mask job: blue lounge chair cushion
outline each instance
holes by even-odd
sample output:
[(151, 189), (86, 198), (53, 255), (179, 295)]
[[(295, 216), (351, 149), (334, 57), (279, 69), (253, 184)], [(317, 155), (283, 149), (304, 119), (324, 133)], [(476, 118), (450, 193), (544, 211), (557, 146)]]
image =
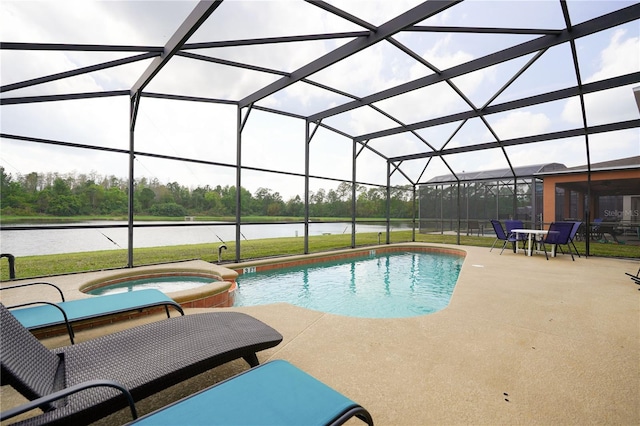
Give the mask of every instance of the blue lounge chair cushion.
[(370, 419), (368, 412), (353, 401), (284, 360), (275, 360), (254, 368), (175, 403), (138, 419), (131, 424), (138, 425), (174, 425), (187, 423), (191, 425), (209, 425), (216, 424), (228, 426), (239, 425), (275, 425), (279, 426), (320, 425), (330, 424), (346, 412), (359, 408), (366, 418)]
[[(146, 289), (137, 291), (100, 296), (55, 303), (65, 311), (69, 322), (72, 322), (156, 306), (172, 306), (182, 313), (181, 307), (172, 299), (160, 291), (153, 289)], [(60, 310), (50, 305), (35, 305), (23, 308), (13, 309), (12, 313), (26, 329), (36, 329), (65, 323), (64, 318)]]

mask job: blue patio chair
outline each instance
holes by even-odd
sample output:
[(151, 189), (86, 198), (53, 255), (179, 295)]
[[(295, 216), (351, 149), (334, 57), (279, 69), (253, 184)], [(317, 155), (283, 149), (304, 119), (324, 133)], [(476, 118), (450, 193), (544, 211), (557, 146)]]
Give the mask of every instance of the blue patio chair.
[(516, 245), (517, 241), (515, 237), (511, 234), (506, 234), (504, 230), (500, 221), (498, 220), (490, 220), (493, 227), (494, 231), (496, 235), (496, 239), (491, 247), (490, 252), (493, 249), (497, 241), (503, 241), (503, 245), (500, 254), (502, 254), (507, 243), (511, 242), (513, 245), (513, 249), (515, 253), (516, 249)]
[(524, 225), (523, 221), (519, 220), (506, 220), (505, 223), (506, 234), (508, 235), (512, 234), (516, 238), (518, 242), (523, 242), (523, 247), (524, 249), (528, 238), (526, 234), (518, 234), (512, 233), (513, 229), (524, 229)]
[(568, 250), (571, 255), (573, 261), (575, 261), (570, 244), (570, 237), (573, 227), (573, 223), (569, 222), (553, 222), (550, 226), (547, 234), (541, 243), (548, 261), (548, 254), (546, 248), (546, 244), (554, 245), (554, 252), (560, 249), (564, 255), (564, 252), (560, 246), (566, 245)]
[(591, 226), (591, 239), (594, 240), (599, 240), (603, 238), (603, 234), (601, 228), (602, 223), (603, 219), (601, 218), (595, 218)]

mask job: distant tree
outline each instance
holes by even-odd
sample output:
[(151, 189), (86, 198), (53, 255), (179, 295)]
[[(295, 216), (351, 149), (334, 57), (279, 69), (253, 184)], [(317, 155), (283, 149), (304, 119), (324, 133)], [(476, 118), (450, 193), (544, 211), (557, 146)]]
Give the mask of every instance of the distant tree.
[(266, 188), (259, 188), (254, 195), (253, 200), (253, 208), (251, 210), (254, 214), (272, 216), (276, 216), (281, 215), (284, 211), (285, 205), (283, 200), (279, 193)]
[[(231, 215), (235, 214), (236, 210), (236, 186), (225, 186), (222, 190), (221, 197), (221, 201), (223, 206), (226, 213)], [(253, 214), (252, 207), (252, 194), (246, 189), (240, 186), (240, 193), (242, 213), (246, 215)]]
[(77, 188), (74, 192), (79, 198), (81, 202), (81, 214), (99, 214), (104, 198), (104, 193), (105, 191), (103, 187), (94, 183), (94, 182), (90, 180), (85, 182), (83, 186)]
[(151, 189), (147, 187), (143, 187), (143, 188), (136, 192), (136, 198), (140, 203), (141, 207), (144, 211), (148, 211), (151, 207), (156, 195)]
[(31, 172), (24, 177), (22, 183), (23, 188), (26, 192), (33, 193), (37, 192), (37, 191), (42, 189), (42, 185), (41, 178), (39, 174), (35, 172)]
[(348, 182), (341, 182), (336, 189), (336, 193), (339, 199), (343, 201), (347, 201), (351, 199), (351, 195), (352, 184)]
[(167, 190), (171, 195), (172, 200), (177, 203), (186, 207), (189, 205), (190, 197), (189, 189), (185, 187), (176, 182), (171, 182), (166, 185)]
[(170, 203), (175, 203), (176, 201), (174, 197), (174, 195), (167, 187), (163, 186), (155, 187), (155, 191), (157, 202), (161, 204)]
[(52, 189), (51, 189), (53, 194), (57, 196), (71, 195), (71, 188), (67, 180), (64, 179), (60, 177), (56, 177), (53, 183)]
[(349, 201), (351, 197), (349, 192), (345, 191), (345, 187), (344, 186), (340, 192), (339, 192), (332, 189), (328, 191), (326, 198), (324, 211), (326, 216), (346, 217), (351, 215), (351, 205)]
[(285, 215), (289, 216), (300, 217), (304, 216), (304, 204), (300, 196), (296, 195), (288, 200), (285, 207)]
[(71, 189), (68, 180), (59, 177), (54, 180), (53, 187), (49, 190), (50, 194), (45, 213), (56, 216), (71, 216), (80, 214), (82, 204), (79, 197), (71, 193)]
[(159, 216), (178, 217), (187, 215), (186, 209), (182, 206), (176, 203), (164, 203), (162, 204), (157, 204), (152, 207), (150, 213), (155, 216)]
[(220, 193), (216, 190), (208, 190), (204, 195), (205, 203), (205, 207), (206, 211), (214, 215), (223, 215), (224, 207), (222, 203)]
[(6, 173), (4, 168), (0, 166), (0, 207), (5, 214), (18, 214), (22, 213), (27, 214), (31, 212), (31, 206), (29, 194), (24, 189), (20, 182), (14, 181), (11, 175)]
[(125, 214), (128, 210), (128, 197), (126, 192), (121, 190), (117, 187), (111, 187), (104, 192), (104, 198), (102, 203), (100, 207), (100, 214)]
[[(0, 167), (0, 208), (3, 214), (21, 215), (34, 214), (45, 214), (62, 216), (85, 215), (125, 215), (129, 207), (128, 190), (128, 180), (112, 176), (99, 176), (95, 171), (88, 174), (30, 173), (15, 179)], [(143, 177), (135, 181), (133, 207), (135, 213), (143, 212), (158, 215), (180, 216), (206, 213), (213, 216), (223, 216), (236, 215), (236, 186), (217, 186), (213, 188), (208, 185), (191, 189), (174, 182), (162, 185), (157, 178), (148, 179)], [(242, 215), (287, 216), (302, 217), (305, 213), (305, 206), (300, 196), (296, 195), (285, 202), (280, 193), (261, 186), (253, 195), (247, 189), (240, 187)], [(312, 217), (350, 217), (352, 207), (352, 182), (341, 182), (336, 189), (320, 189), (309, 194), (309, 212)], [(386, 188), (357, 185), (357, 217), (385, 217), (387, 200)], [(390, 201), (391, 217), (411, 217), (413, 211), (412, 186), (391, 188)], [(519, 194), (519, 202), (525, 203), (530, 194), (523, 190)], [(450, 203), (442, 203), (444, 213), (449, 214)], [(451, 198), (443, 191), (446, 201)]]
[(309, 207), (310, 215), (315, 216), (325, 216), (326, 214), (324, 206), (325, 196), (326, 194), (324, 189), (320, 188), (319, 190), (310, 194), (309, 201)]

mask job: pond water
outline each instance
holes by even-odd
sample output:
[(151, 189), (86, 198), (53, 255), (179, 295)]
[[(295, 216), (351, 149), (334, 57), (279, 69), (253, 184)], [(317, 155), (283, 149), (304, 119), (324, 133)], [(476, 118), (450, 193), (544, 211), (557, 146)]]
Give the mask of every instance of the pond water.
[[(3, 253), (10, 253), (17, 257), (24, 256), (106, 250), (127, 249), (128, 228), (65, 229), (13, 231), (6, 225), (1, 234), (1, 249)], [(196, 226), (142, 227), (134, 229), (134, 248), (169, 246), (174, 245), (231, 242), (235, 240), (235, 225), (208, 222), (208, 226)], [(304, 224), (241, 225), (241, 238), (248, 240), (256, 239), (304, 236)], [(310, 235), (334, 234), (351, 234), (351, 223), (336, 222), (336, 223), (309, 224)], [(387, 226), (372, 224), (356, 224), (356, 232), (385, 232)], [(86, 222), (81, 225), (126, 225), (126, 222), (105, 221)], [(395, 224), (391, 230), (410, 229), (408, 224), (401, 225)], [(160, 222), (136, 222), (136, 224), (157, 224)]]

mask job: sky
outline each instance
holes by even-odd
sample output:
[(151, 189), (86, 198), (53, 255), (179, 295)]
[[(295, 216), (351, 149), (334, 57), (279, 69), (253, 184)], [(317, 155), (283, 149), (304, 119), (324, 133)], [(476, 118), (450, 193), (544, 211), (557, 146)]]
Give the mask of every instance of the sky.
[[(182, 163), (140, 155), (134, 161), (135, 176), (192, 187), (236, 184), (238, 110), (231, 105), (164, 100), (142, 97), (135, 133), (136, 151), (212, 162), (216, 164)], [(5, 42), (67, 43), (163, 46), (197, 3), (192, 1), (0, 1), (0, 41)], [(533, 39), (540, 35), (473, 34), (438, 32), (401, 32), (393, 38), (420, 57), (415, 59), (389, 42), (380, 42), (310, 76), (311, 80), (361, 98), (434, 73), (419, 58), (442, 70)], [(378, 185), (386, 184), (386, 161), (374, 152), (392, 157), (442, 149), (578, 128), (583, 124), (578, 98), (572, 98), (487, 116), (488, 127), (478, 117), (463, 124), (459, 122), (371, 140), (358, 154), (355, 168), (357, 181)], [(406, 125), (471, 109), (455, 90), (461, 91), (477, 109), (483, 106), (532, 58), (533, 54), (456, 78), (377, 102), (375, 108), (363, 107), (324, 119), (323, 123), (353, 137), (399, 126), (378, 110), (383, 110)], [(123, 96), (95, 99), (0, 106), (1, 133), (123, 150), (129, 147), (129, 98)], [(234, 1), (226, 0), (190, 39), (188, 43), (364, 30), (359, 26), (299, 0)], [(304, 177), (263, 172), (269, 169), (300, 175), (305, 173), (305, 121), (253, 109), (242, 132), (241, 164), (252, 169), (243, 171), (241, 185), (252, 192), (267, 187), (286, 199), (304, 192)], [(499, 149), (445, 156), (446, 164), (440, 159), (405, 161), (391, 179), (394, 186), (424, 181), (444, 173), (507, 168), (510, 161), (514, 167), (555, 162), (571, 167), (587, 163), (584, 137), (508, 147), (505, 153)], [(238, 100), (279, 79), (281, 75), (174, 57), (144, 90), (148, 92)], [(33, 171), (128, 177), (127, 155), (3, 139), (0, 139), (0, 165), (16, 177)], [(466, 1), (423, 21), (419, 25), (563, 29), (565, 24), (558, 1)], [(640, 71), (640, 25), (637, 21), (576, 40), (580, 77), (586, 83)], [(289, 73), (352, 40), (331, 40), (190, 50), (189, 52)], [(0, 54), (1, 86), (136, 55), (130, 53), (2, 50)], [(492, 102), (500, 103), (577, 85), (569, 44), (550, 48)], [(152, 60), (142, 61), (4, 92), (1, 98), (130, 89)], [(320, 127), (310, 142), (310, 174), (331, 179), (310, 179), (311, 190), (337, 188), (338, 180), (352, 181), (352, 139)], [(348, 102), (352, 99), (300, 81), (259, 101), (256, 105), (308, 116)], [(585, 96), (589, 126), (639, 118), (631, 85)], [(640, 129), (590, 136), (590, 159), (595, 162), (640, 155)], [(377, 26), (418, 5), (419, 1), (330, 1), (328, 3)], [(569, 0), (568, 4), (573, 25), (630, 5), (635, 2)]]

